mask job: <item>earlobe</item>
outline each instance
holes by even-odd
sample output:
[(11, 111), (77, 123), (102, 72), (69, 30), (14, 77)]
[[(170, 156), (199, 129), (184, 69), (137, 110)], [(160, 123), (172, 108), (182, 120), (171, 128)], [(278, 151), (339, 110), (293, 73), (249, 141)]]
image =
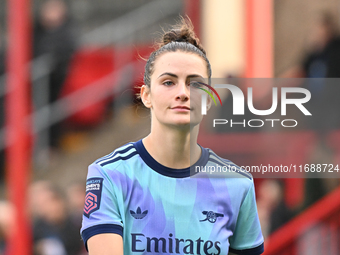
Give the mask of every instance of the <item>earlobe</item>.
[(140, 93), (141, 99), (145, 107), (150, 108), (151, 108), (150, 95), (150, 90), (148, 86), (147, 85), (143, 85), (141, 88)]

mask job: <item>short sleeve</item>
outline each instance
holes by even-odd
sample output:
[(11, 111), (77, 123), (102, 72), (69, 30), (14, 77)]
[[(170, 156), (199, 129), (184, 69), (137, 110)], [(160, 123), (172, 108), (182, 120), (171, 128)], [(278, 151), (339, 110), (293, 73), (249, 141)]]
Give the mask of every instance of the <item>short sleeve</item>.
[(87, 240), (91, 237), (98, 234), (109, 233), (119, 234), (119, 235), (123, 236), (123, 223), (120, 212), (114, 185), (109, 176), (98, 164), (91, 164), (89, 168), (86, 184), (86, 192), (81, 232), (81, 235), (87, 250)]
[(263, 244), (264, 240), (263, 238), (256, 205), (254, 184), (252, 183), (244, 200), (241, 206), (237, 220), (235, 230), (233, 235), (230, 239), (230, 252), (237, 254), (244, 255), (255, 255), (262, 254), (264, 250), (264, 246)]

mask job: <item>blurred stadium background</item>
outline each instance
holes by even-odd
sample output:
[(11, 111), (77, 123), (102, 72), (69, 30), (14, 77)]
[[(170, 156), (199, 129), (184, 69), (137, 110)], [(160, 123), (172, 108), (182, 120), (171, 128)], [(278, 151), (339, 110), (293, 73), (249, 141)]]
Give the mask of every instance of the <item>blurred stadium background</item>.
[[(340, 66), (340, 49), (337, 44), (340, 18), (340, 0), (114, 0), (30, 1), (22, 0), (0, 1), (0, 158), (0, 255), (28, 255), (32, 254), (79, 255), (86, 254), (79, 237), (87, 166), (99, 157), (103, 156), (124, 143), (142, 138), (149, 132), (149, 114), (135, 98), (136, 86), (141, 85), (144, 65), (158, 32), (174, 23), (180, 15), (189, 15), (206, 50), (213, 69), (213, 77), (266, 78), (340, 77), (340, 72), (325, 73), (324, 55), (331, 54), (334, 66)], [(257, 198), (262, 227), (266, 237), (265, 255), (295, 254), (340, 254), (340, 191), (338, 178), (312, 179), (304, 177), (291, 179), (256, 179)], [(268, 163), (293, 164), (318, 163), (339, 164), (340, 154), (339, 95), (333, 89), (328, 108), (320, 108), (321, 115), (329, 115), (334, 122), (329, 128), (315, 126), (288, 133), (281, 130), (252, 132), (231, 132), (222, 136), (229, 145), (227, 151), (219, 135), (211, 146), (201, 137), (201, 143), (239, 164), (257, 165), (270, 157)], [(336, 44), (330, 51), (329, 43)], [(308, 61), (314, 63), (310, 69)], [(269, 91), (264, 88), (263, 96)]]

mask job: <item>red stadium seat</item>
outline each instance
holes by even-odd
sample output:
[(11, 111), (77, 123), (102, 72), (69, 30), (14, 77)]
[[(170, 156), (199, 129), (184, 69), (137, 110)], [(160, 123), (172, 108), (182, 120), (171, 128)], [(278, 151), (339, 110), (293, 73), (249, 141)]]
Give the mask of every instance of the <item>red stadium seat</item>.
[[(110, 74), (114, 71), (114, 59), (113, 48), (100, 49), (92, 48), (85, 48), (78, 51), (75, 55), (72, 61), (68, 77), (64, 85), (62, 96), (65, 97), (88, 86)], [(72, 108), (80, 109), (68, 119), (68, 122), (77, 126), (94, 126), (101, 122), (104, 118), (107, 105), (109, 102), (109, 98), (101, 100), (89, 105), (83, 105), (94, 96), (90, 94), (81, 100), (77, 100), (71, 104)]]

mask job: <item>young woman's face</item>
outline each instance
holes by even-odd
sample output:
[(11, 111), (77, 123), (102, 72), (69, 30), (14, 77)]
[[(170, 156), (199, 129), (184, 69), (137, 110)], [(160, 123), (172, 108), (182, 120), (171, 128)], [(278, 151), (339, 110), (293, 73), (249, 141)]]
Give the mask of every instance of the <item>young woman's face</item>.
[(156, 121), (160, 124), (181, 127), (199, 124), (202, 119), (201, 110), (201, 98), (203, 91), (191, 85), (193, 81), (205, 82), (208, 75), (205, 61), (198, 55), (191, 53), (177, 51), (164, 53), (155, 60), (154, 71), (151, 77), (151, 89), (144, 87), (141, 92), (142, 99), (146, 107), (151, 108), (152, 120)]

